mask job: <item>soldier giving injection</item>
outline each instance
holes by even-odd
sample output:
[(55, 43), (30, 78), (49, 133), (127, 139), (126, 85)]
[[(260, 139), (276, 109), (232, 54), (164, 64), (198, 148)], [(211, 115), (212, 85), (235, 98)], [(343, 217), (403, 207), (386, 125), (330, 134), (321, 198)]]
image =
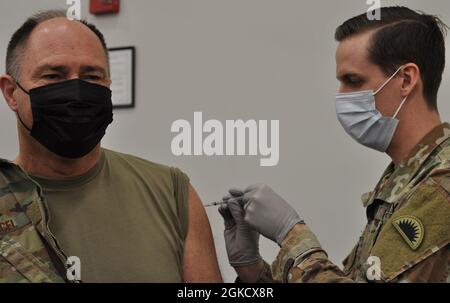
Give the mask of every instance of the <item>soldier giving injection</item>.
[[(369, 20), (366, 13), (348, 20), (337, 29), (335, 37), (339, 44), (336, 52), (337, 78), (341, 84), (335, 101), (337, 117), (346, 132), (360, 144), (388, 155), (392, 160), (372, 192), (363, 196), (363, 203), (367, 210), (367, 224), (360, 239), (344, 262), (343, 269), (332, 263), (316, 237), (293, 207), (267, 185), (253, 185), (243, 189), (231, 189), (219, 209), (225, 223), (224, 234), (229, 261), (236, 271), (240, 282), (291, 282), (296, 283), (319, 282), (449, 282), (450, 252), (450, 125), (441, 121), (437, 105), (437, 96), (445, 63), (445, 35), (447, 27), (439, 18), (402, 7), (381, 8), (381, 20)], [(271, 266), (260, 257), (258, 245), (260, 235), (278, 243), (281, 249)]]

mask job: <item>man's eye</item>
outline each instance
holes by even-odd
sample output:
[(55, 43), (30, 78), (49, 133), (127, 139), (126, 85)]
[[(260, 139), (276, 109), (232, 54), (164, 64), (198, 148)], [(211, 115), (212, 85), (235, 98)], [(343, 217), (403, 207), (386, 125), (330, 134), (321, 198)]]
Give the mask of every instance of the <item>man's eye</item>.
[(85, 76), (85, 79), (89, 81), (98, 81), (102, 79), (100, 76), (94, 75), (89, 75)]
[(362, 84), (362, 80), (358, 78), (351, 77), (347, 77), (349, 78), (346, 78), (344, 82), (348, 85), (354, 87), (361, 86)]
[(57, 74), (45, 74), (47, 75), (43, 75), (43, 78), (47, 80), (57, 80), (61, 79), (61, 76)]

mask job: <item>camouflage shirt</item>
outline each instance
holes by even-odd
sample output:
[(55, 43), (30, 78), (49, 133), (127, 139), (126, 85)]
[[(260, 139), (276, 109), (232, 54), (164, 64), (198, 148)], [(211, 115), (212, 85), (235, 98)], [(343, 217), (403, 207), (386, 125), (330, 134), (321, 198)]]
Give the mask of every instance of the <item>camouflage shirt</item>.
[(47, 209), (42, 196), (42, 191), (39, 185), (32, 180), (20, 167), (8, 161), (0, 159), (0, 283), (9, 282), (13, 283), (42, 282), (65, 282), (66, 258), (48, 227), (49, 218)]
[(391, 164), (386, 170), (373, 192), (363, 195), (363, 203), (366, 208), (368, 222), (363, 233), (354, 249), (344, 261), (344, 269), (342, 270), (330, 261), (314, 235), (306, 226), (303, 231), (293, 235), (279, 253), (272, 265), (272, 277), (266, 276), (266, 281), (293, 282), (303, 283), (314, 282), (449, 282), (450, 256), (450, 124), (443, 124), (433, 130), (414, 148), (409, 157), (398, 166)]

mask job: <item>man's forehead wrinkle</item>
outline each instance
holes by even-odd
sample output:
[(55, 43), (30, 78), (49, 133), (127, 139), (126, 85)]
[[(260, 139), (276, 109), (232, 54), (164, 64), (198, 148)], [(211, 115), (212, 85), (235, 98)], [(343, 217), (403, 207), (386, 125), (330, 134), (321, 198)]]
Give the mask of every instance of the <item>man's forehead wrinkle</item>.
[[(91, 33), (89, 28), (85, 28), (83, 24), (73, 26), (69, 25), (77, 22), (67, 20), (61, 21), (49, 20), (39, 25), (30, 37), (32, 39), (27, 47), (31, 50), (26, 52), (28, 58), (33, 57), (32, 61), (37, 61), (38, 64), (50, 57), (53, 60), (60, 56), (69, 56), (73, 57), (88, 56), (93, 59), (99, 56), (104, 56), (104, 50), (102, 45), (94, 33)], [(98, 65), (103, 64), (102, 62), (95, 60)], [(51, 26), (53, 21), (56, 26)]]
[[(45, 21), (38, 25), (32, 33), (30, 37), (35, 40), (47, 39), (51, 41), (44, 41), (52, 43), (51, 39), (55, 36), (54, 42), (58, 42), (65, 37), (68, 37), (63, 41), (72, 41), (74, 46), (78, 44), (80, 39), (87, 41), (89, 39), (93, 39), (92, 41), (98, 42), (101, 47), (101, 43), (96, 36), (91, 30), (81, 23), (76, 21), (71, 21), (65, 18), (56, 18), (49, 20)], [(84, 38), (80, 38), (81, 35)]]

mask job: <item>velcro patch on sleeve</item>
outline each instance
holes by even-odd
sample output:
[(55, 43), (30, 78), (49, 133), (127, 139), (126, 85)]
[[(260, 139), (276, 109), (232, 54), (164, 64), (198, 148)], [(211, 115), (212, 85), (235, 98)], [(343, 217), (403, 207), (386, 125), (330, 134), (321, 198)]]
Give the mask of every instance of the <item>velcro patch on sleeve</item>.
[(424, 227), (420, 219), (413, 216), (401, 216), (391, 222), (397, 230), (410, 247), (414, 251), (418, 249), (422, 243), (425, 232)]
[(402, 208), (394, 212), (392, 216), (385, 224), (370, 254), (379, 257), (381, 261), (381, 267), (383, 280), (388, 281), (395, 279), (396, 277), (406, 271), (435, 253), (450, 242), (450, 199), (448, 193), (440, 186), (431, 180), (419, 186)]

